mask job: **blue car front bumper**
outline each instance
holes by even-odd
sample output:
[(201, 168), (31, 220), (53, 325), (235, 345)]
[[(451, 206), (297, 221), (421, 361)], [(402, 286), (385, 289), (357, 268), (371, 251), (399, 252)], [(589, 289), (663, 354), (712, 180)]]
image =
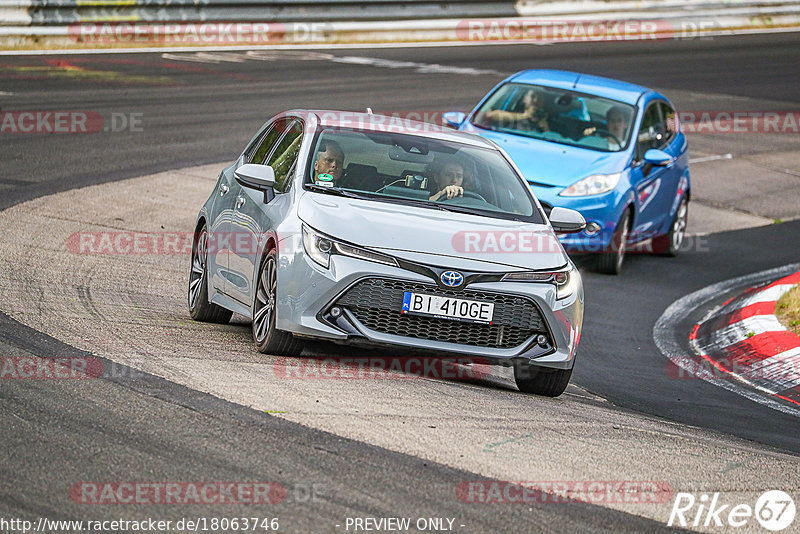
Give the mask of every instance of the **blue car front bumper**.
[[(530, 184), (531, 189), (540, 201), (552, 207), (562, 207), (572, 209), (581, 213), (587, 222), (587, 230), (573, 234), (563, 234), (558, 236), (567, 252), (580, 252), (585, 253), (600, 252), (609, 247), (617, 223), (628, 205), (624, 195), (615, 190), (599, 195), (580, 197), (567, 197), (557, 195), (563, 188), (551, 188)], [(601, 228), (593, 234), (589, 230), (592, 222)]]

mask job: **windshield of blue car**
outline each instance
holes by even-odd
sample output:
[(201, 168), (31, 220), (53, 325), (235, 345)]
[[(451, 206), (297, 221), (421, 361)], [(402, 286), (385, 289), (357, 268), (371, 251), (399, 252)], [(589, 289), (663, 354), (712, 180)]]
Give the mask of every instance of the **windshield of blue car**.
[(542, 224), (544, 220), (527, 185), (519, 176), (503, 155), (498, 150), (409, 134), (337, 128), (323, 128), (317, 134), (315, 145), (310, 154), (305, 182), (306, 188), (318, 192), (478, 215), (496, 218), (512, 219)]
[(612, 152), (624, 150), (628, 145), (635, 115), (635, 107), (615, 100), (568, 90), (529, 84), (507, 83), (502, 86), (489, 97), (472, 117), (471, 123), (478, 128), (507, 133), (595, 150)]

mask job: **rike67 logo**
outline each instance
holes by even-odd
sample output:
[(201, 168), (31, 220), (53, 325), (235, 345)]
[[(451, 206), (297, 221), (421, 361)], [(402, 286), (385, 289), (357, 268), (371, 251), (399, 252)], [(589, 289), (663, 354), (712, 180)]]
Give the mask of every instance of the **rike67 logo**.
[(754, 506), (746, 503), (725, 503), (718, 492), (711, 494), (702, 494), (698, 497), (691, 493), (680, 492), (676, 495), (667, 525), (685, 527), (730, 527), (739, 528), (749, 524), (753, 518), (765, 529), (775, 532), (782, 531), (793, 523), (796, 513), (795, 501), (786, 492), (778, 490), (769, 490), (760, 495)]

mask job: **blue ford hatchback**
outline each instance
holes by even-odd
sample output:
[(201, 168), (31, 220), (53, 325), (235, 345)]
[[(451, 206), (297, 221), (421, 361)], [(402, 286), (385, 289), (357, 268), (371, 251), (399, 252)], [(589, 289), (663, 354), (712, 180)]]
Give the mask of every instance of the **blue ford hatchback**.
[(564, 207), (579, 211), (587, 221), (587, 229), (577, 234), (560, 236), (567, 251), (578, 253), (596, 253), (598, 270), (614, 274), (620, 273), (626, 250), (634, 249), (676, 255), (684, 239), (690, 195), (690, 182), (687, 139), (680, 129), (676, 111), (666, 97), (650, 89), (621, 81), (571, 72), (548, 70), (527, 70), (512, 75), (490, 91), (470, 113), (448, 112), (444, 117), (446, 124), (457, 129), (478, 134), (493, 141), (510, 155), (547, 211), (553, 207)]

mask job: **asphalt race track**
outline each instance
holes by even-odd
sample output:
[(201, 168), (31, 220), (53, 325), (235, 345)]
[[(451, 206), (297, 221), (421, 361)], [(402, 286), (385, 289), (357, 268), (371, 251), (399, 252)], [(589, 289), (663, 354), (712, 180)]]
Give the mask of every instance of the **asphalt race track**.
[[(278, 516), (285, 532), (344, 532), (345, 517), (452, 517), (457, 532), (555, 531), (655, 531), (664, 527), (670, 504), (475, 505), (457, 500), (455, 487), (467, 480), (667, 480), (676, 491), (725, 491), (749, 497), (776, 487), (795, 494), (800, 490), (800, 419), (699, 380), (676, 380), (653, 340), (653, 324), (673, 301), (710, 284), (799, 261), (800, 221), (700, 236), (677, 259), (632, 255), (619, 278), (584, 272), (587, 302), (584, 330), (573, 385), (557, 400), (519, 395), (501, 374), (481, 383), (426, 380), (286, 385), (264, 371), (277, 363), (254, 352), (245, 323), (216, 328), (191, 324), (181, 301), (188, 260), (184, 257), (135, 259), (80, 257), (62, 250), (65, 236), (88, 227), (186, 231), (223, 163), (232, 160), (268, 116), (291, 107), (404, 111), (467, 110), (491, 86), (513, 71), (534, 66), (584, 71), (638, 82), (664, 91), (682, 109), (788, 110), (799, 105), (798, 33), (658, 42), (328, 50), (245, 53), (0, 56), (0, 109), (8, 110), (87, 110), (101, 114), (110, 130), (91, 134), (0, 134), (0, 356), (100, 356), (106, 367), (118, 366), (116, 377), (81, 381), (0, 380), (0, 421), (5, 450), (0, 469), (0, 516), (93, 519), (139, 516)], [(271, 507), (133, 506), (89, 506), (71, 501), (67, 490), (74, 482), (89, 481), (277, 480), (290, 490), (285, 503)], [(692, 155), (736, 154), (763, 164), (763, 154), (784, 154), (798, 149), (797, 135), (691, 135)], [(762, 219), (798, 217), (798, 174), (785, 173), (779, 186), (761, 191)], [(695, 195), (709, 207), (732, 207), (698, 182)], [(700, 316), (681, 318), (687, 330)], [(174, 338), (154, 338), (166, 328)]]

